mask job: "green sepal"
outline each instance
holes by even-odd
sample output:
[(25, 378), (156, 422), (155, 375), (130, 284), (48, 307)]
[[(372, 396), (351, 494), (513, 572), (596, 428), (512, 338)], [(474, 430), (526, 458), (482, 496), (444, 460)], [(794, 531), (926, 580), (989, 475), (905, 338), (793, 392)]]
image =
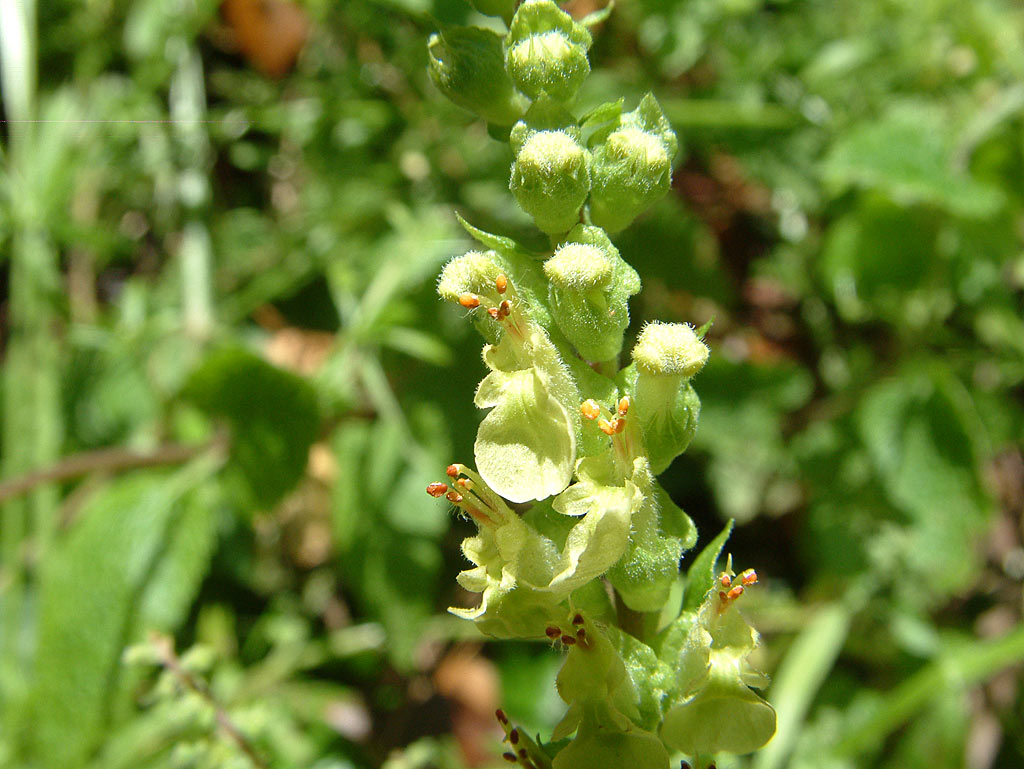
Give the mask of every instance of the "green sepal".
[(515, 10), (516, 0), (469, 0), (470, 4), (480, 13), (484, 15), (500, 17), (507, 22), (511, 20)]
[(608, 4), (603, 8), (593, 11), (579, 21), (582, 26), (589, 28), (597, 25), (605, 21), (611, 14), (615, 7), (615, 0), (609, 0)]
[(655, 730), (662, 721), (662, 704), (668, 694), (674, 687), (675, 672), (671, 666), (660, 660), (651, 647), (629, 634), (615, 627), (610, 627), (605, 630), (610, 641), (622, 660), (627, 673), (638, 696), (639, 725), (646, 729)]
[(510, 126), (522, 116), (528, 103), (515, 89), (504, 68), (503, 37), (493, 31), (475, 27), (450, 26), (430, 36), (428, 43), (429, 62), (428, 71), (432, 82), (450, 101), (478, 115), (493, 124)]
[(590, 191), (589, 154), (571, 132), (559, 130), (533, 131), (523, 139), (514, 128), (511, 137), (512, 144), (521, 144), (511, 169), (509, 188), (519, 204), (533, 219), (538, 228), (551, 235), (563, 234), (579, 221), (580, 211)]
[(544, 271), (550, 282), (549, 298), (552, 315), (561, 330), (585, 360), (602, 361), (616, 358), (621, 350), (623, 337), (629, 322), (628, 298), (639, 292), (641, 285), (639, 276), (622, 258), (603, 230), (589, 225), (579, 224), (572, 229), (559, 249), (544, 263)]
[(679, 507), (674, 503), (669, 495), (659, 484), (655, 483), (654, 487), (660, 511), (661, 528), (664, 533), (670, 536), (678, 538), (684, 551), (692, 548), (697, 543), (698, 535), (696, 527), (692, 519)]
[(624, 229), (641, 213), (663, 196), (670, 188), (672, 163), (678, 148), (677, 138), (654, 95), (646, 94), (633, 112), (622, 115), (617, 125), (613, 122), (598, 130), (590, 138), (588, 143), (592, 148), (592, 192), (589, 204), (590, 217), (594, 224), (613, 232)]
[(696, 557), (687, 572), (686, 588), (683, 606), (683, 612), (696, 611), (701, 605), (715, 584), (715, 565), (727, 540), (733, 529), (734, 523), (731, 519), (723, 529)]
[(517, 9), (504, 42), (505, 67), (515, 86), (533, 100), (545, 94), (561, 102), (571, 102), (590, 71), (587, 53), (592, 42), (590, 33), (550, 0), (527, 0)]
[(667, 600), (673, 584), (678, 577), (679, 563), (684, 549), (679, 538), (664, 535), (661, 531), (657, 504), (654, 498), (648, 495), (644, 504), (633, 518), (634, 528), (627, 551), (621, 560), (609, 570), (607, 577), (627, 606), (634, 611), (651, 612), (660, 610)]

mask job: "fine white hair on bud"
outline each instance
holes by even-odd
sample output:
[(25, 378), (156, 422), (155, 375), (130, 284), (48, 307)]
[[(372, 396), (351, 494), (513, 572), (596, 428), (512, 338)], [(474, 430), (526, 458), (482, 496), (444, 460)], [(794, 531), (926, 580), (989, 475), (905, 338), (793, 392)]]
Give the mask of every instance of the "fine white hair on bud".
[(586, 291), (604, 287), (612, 278), (614, 271), (613, 263), (602, 250), (594, 245), (578, 243), (567, 243), (557, 250), (554, 255), (545, 262), (543, 268), (545, 274), (551, 282), (562, 289), (580, 291)]
[(532, 216), (540, 229), (550, 234), (566, 233), (579, 219), (579, 212), (590, 191), (590, 178), (587, 153), (574, 138), (565, 131), (536, 131), (526, 140), (518, 154), (511, 170), (510, 189), (521, 207)]
[(463, 297), (467, 296), (476, 297), (478, 306), (480, 296), (497, 298), (496, 282), (499, 277), (504, 277), (502, 270), (494, 261), (492, 252), (471, 251), (463, 255), (452, 259), (443, 268), (438, 284), (438, 293), (443, 299), (466, 306)]
[(688, 379), (696, 375), (704, 366), (709, 356), (709, 348), (697, 336), (693, 327), (687, 324), (652, 322), (643, 328), (632, 351), (632, 356), (640, 373), (655, 376), (681, 376)]
[(504, 43), (506, 70), (517, 88), (533, 100), (545, 94), (559, 101), (570, 102), (591, 71), (587, 55), (592, 39), (588, 31), (550, 0), (527, 0), (517, 10)]

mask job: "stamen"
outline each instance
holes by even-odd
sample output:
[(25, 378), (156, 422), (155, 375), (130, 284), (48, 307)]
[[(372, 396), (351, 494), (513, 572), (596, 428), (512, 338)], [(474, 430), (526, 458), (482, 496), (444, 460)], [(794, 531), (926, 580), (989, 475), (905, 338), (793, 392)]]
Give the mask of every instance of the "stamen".
[(740, 577), (743, 585), (748, 586), (758, 583), (758, 577), (755, 570), (749, 569), (741, 573)]
[(495, 716), (500, 723), (504, 725), (508, 723), (508, 718), (502, 709), (498, 708), (495, 712)]
[(458, 300), (459, 304), (465, 308), (470, 309), (474, 309), (480, 305), (480, 301), (476, 296), (467, 293), (460, 296)]
[(581, 412), (584, 417), (590, 420), (596, 419), (600, 414), (600, 406), (592, 399), (588, 399), (581, 404)]
[(507, 277), (503, 274), (499, 274), (495, 280), (495, 287), (499, 294), (504, 294), (507, 288)]
[(572, 625), (580, 625), (584, 624), (584, 620), (583, 616), (578, 612), (572, 619)]
[(580, 627), (577, 631), (576, 635), (578, 640), (583, 641), (586, 637), (586, 633), (585, 628)]
[(450, 477), (454, 479), (459, 476), (459, 470), (456, 464), (450, 464), (446, 469), (446, 474)]
[(511, 763), (517, 763), (517, 757), (512, 752), (506, 752), (501, 755), (505, 760)]
[(602, 419), (597, 423), (600, 430), (606, 434), (610, 436), (615, 433), (615, 427), (610, 423), (606, 420)]
[(427, 485), (426, 489), (427, 493), (433, 497), (437, 498), (443, 495), (449, 490), (445, 483), (435, 482)]
[(744, 593), (744, 587), (741, 585), (737, 585), (728, 591), (727, 597), (729, 600), (733, 600), (737, 598)]
[(510, 304), (508, 300), (503, 300), (499, 306), (499, 316), (503, 318), (509, 316), (511, 312), (511, 308)]
[(528, 751), (524, 748), (520, 748), (518, 751), (519, 758), (524, 759), (524, 760), (528, 758)]
[(457, 505), (463, 502), (463, 496), (455, 491), (450, 489), (445, 496), (451, 502)]
[(719, 581), (722, 586), (726, 588), (730, 587), (732, 583), (731, 577), (727, 574), (724, 573), (719, 576)]
[(464, 489), (468, 491), (472, 491), (475, 487), (471, 479), (465, 478), (459, 478), (456, 482), (457, 485)]
[(552, 626), (548, 626), (545, 630), (545, 635), (553, 640), (557, 639), (561, 635), (561, 631), (559, 628)]
[(615, 434), (621, 433), (624, 429), (626, 425), (626, 420), (621, 418), (613, 420), (612, 424), (613, 430)]
[(576, 638), (569, 635), (561, 635), (560, 641), (564, 644), (570, 646), (576, 644)]
[(500, 313), (498, 307), (492, 307), (487, 309), (488, 315), (494, 320), (500, 320)]
[(519, 740), (519, 734), (517, 729), (513, 728), (510, 732), (508, 736), (510, 741), (513, 745), (517, 744)]
[(619, 401), (617, 407), (618, 414), (621, 416), (625, 416), (628, 411), (630, 403), (628, 396), (623, 396)]

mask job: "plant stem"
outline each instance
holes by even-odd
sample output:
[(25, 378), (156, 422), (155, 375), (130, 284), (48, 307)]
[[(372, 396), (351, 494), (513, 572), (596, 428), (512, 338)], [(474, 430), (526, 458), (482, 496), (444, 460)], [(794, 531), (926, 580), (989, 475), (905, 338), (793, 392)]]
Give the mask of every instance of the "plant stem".
[[(183, 319), (186, 333), (193, 339), (205, 342), (212, 330), (213, 309), (212, 290), (212, 247), (209, 233), (204, 220), (211, 196), (209, 181), (207, 177), (210, 151), (205, 129), (206, 100), (202, 63), (198, 50), (182, 35), (169, 42), (168, 54), (175, 62), (176, 70), (170, 85), (169, 110), (182, 161), (178, 182), (178, 197), (186, 213), (186, 222), (182, 232), (179, 250)], [(189, 0), (180, 0), (179, 9), (182, 14), (191, 8)]]

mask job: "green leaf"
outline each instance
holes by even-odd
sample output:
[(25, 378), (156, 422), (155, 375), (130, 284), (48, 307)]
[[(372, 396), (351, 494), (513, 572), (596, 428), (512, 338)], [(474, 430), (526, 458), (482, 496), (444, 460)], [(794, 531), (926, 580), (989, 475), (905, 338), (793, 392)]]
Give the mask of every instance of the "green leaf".
[(41, 572), (39, 629), (35, 669), (33, 747), (40, 766), (57, 768), (80, 765), (101, 739), (119, 705), (120, 653), (147, 629), (171, 631), (182, 618), (206, 568), (212, 545), (210, 510), (206, 505), (186, 504), (186, 495), (210, 475), (215, 465), (204, 458), (175, 473), (141, 472), (117, 481), (103, 489), (80, 510), (80, 522), (44, 564)]
[(244, 349), (231, 348), (212, 353), (187, 382), (183, 394), (212, 416), (224, 418), (230, 426), (232, 435), (229, 466), (258, 507), (269, 507), (294, 487), (303, 474), (308, 461), (308, 453), (319, 429), (319, 410), (315, 391), (304, 379), (274, 366)]
[(881, 117), (855, 126), (843, 135), (825, 160), (822, 171), (825, 179), (839, 191), (852, 186), (875, 189), (887, 195), (897, 204), (923, 204), (936, 206), (956, 215), (981, 218), (993, 215), (1004, 203), (1004, 196), (999, 189), (977, 181), (966, 174), (954, 172), (951, 166), (950, 118), (943, 109), (933, 104), (903, 103), (894, 105)]
[(687, 573), (687, 580), (683, 606), (684, 613), (697, 610), (703, 602), (706, 595), (713, 587), (716, 575), (715, 566), (719, 556), (733, 528), (734, 522), (730, 520), (720, 534), (706, 546), (695, 559)]

